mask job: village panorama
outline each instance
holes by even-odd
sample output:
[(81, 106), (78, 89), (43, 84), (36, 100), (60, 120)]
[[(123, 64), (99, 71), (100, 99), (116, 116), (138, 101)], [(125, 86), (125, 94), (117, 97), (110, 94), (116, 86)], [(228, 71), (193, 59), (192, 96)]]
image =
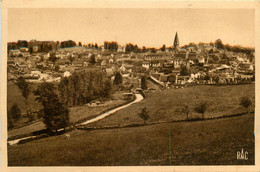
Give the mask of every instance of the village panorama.
[(172, 45), (157, 47), (141, 47), (131, 43), (121, 45), (115, 41), (105, 41), (103, 45), (92, 43), (85, 44), (71, 40), (60, 41), (20, 40), (8, 43), (7, 74), (7, 96), (8, 152), (8, 166), (98, 166), (194, 165), (255, 165), (254, 111), (255, 91), (255, 49), (251, 47), (245, 47), (237, 45), (229, 45), (217, 38), (211, 42), (190, 43), (185, 45), (181, 45), (181, 35), (174, 31), (175, 36), (172, 40)]

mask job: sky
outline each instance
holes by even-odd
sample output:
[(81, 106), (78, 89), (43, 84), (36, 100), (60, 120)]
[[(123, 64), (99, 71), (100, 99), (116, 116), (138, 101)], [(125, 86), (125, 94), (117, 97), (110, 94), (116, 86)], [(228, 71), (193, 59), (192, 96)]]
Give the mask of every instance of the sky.
[(20, 40), (28, 40), (35, 39), (43, 41), (45, 40), (62, 41), (71, 39), (77, 42), (81, 41), (83, 44), (90, 43), (98, 43), (100, 46), (105, 41), (116, 41), (122, 45), (130, 42), (139, 46), (156, 47), (160, 47), (165, 43), (167, 47), (172, 45), (176, 31), (179, 37), (180, 47), (191, 42), (197, 43), (202, 42), (213, 42), (218, 39), (221, 39), (223, 43), (227, 43), (231, 45), (240, 45), (250, 47), (255, 47), (255, 11), (250, 9), (167, 9), (113, 9), (105, 8), (67, 9), (61, 8), (21, 9), (8, 9), (8, 42)]

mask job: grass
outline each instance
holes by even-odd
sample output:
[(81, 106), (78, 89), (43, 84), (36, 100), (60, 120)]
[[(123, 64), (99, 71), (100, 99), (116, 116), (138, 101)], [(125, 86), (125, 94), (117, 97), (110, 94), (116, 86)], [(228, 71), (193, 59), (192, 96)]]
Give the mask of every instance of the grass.
[[(125, 101), (123, 99), (121, 94), (115, 94), (112, 96), (116, 99), (114, 100), (108, 100), (106, 101), (104, 106), (93, 107), (89, 107), (86, 105), (81, 106), (77, 106), (70, 108), (70, 123), (74, 123), (83, 119), (89, 118), (88, 119), (92, 118), (96, 116), (107, 109), (117, 106), (124, 103)], [(8, 131), (8, 138), (20, 135), (28, 134), (33, 132), (45, 129), (45, 126), (42, 121), (38, 121), (38, 122), (18, 128), (13, 129)]]
[[(8, 82), (7, 85), (7, 109), (11, 109), (11, 108), (14, 103), (18, 103), (17, 104), (21, 110), (22, 113), (26, 113), (26, 109), (25, 98), (23, 97), (21, 92), (17, 85), (13, 82)], [(35, 91), (37, 87), (37, 84), (30, 83), (30, 89), (31, 93), (28, 98), (28, 104), (30, 108), (34, 111), (41, 109), (42, 107), (41, 103), (35, 101), (35, 97), (33, 93), (34, 89)]]
[[(8, 166), (106, 166), (119, 165), (123, 166), (128, 165), (169, 165), (169, 129), (171, 130), (172, 150), (172, 165), (243, 165), (254, 164), (254, 114), (242, 115), (244, 116), (204, 121), (186, 122), (150, 125), (139, 127), (103, 130), (93, 130), (89, 131), (83, 130), (77, 130), (71, 131), (69, 139), (62, 135), (45, 138), (38, 140), (15, 146), (8, 146)], [(248, 152), (248, 160), (236, 160), (237, 151), (241, 151), (242, 148)]]
[(92, 124), (89, 124), (89, 126), (94, 126), (99, 127), (113, 125), (120, 125), (139, 124), (143, 123), (142, 119), (137, 115), (145, 106), (148, 110), (148, 114), (150, 117), (147, 121), (147, 123), (162, 122), (167, 122), (175, 120), (182, 120), (186, 119), (186, 115), (182, 114), (181, 111), (184, 106), (187, 102), (193, 111), (190, 117), (193, 118), (200, 118), (201, 114), (194, 112), (194, 107), (201, 101), (205, 101), (209, 103), (210, 107), (205, 114), (205, 118), (223, 115), (229, 115), (239, 113), (247, 111), (242, 107), (239, 104), (240, 97), (244, 96), (248, 96), (254, 99), (255, 91), (254, 86), (252, 83), (251, 85), (213, 86), (206, 85), (202, 85), (180, 89), (166, 89), (159, 92), (148, 92), (146, 99), (138, 103), (121, 110), (102, 120)]

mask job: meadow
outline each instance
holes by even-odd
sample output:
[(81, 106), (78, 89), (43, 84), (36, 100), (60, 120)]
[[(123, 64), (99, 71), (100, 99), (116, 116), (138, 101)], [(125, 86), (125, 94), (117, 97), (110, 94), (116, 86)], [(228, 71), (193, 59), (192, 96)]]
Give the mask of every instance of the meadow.
[[(171, 165), (253, 165), (255, 162), (254, 157), (255, 153), (254, 150), (255, 146), (254, 139), (254, 113), (242, 115), (242, 116), (220, 119), (201, 121), (197, 121), (170, 123), (141, 126), (116, 129), (96, 130), (74, 130), (68, 133), (71, 136), (68, 138), (64, 135), (53, 136), (14, 146), (8, 146), (8, 166), (113, 166), (118, 165), (122, 166), (159, 165), (170, 165), (169, 158), (171, 151)], [(248, 152), (248, 160), (237, 160), (237, 151), (241, 151), (241, 148)], [(171, 132), (171, 146), (169, 146), (169, 129)]]
[[(151, 123), (169, 122), (177, 120), (186, 120), (186, 115), (182, 113), (183, 107), (188, 104), (192, 112), (189, 116), (190, 119), (201, 118), (201, 114), (195, 112), (194, 109), (198, 103), (205, 101), (209, 104), (209, 108), (205, 114), (205, 118), (227, 115), (237, 114), (246, 112), (246, 109), (239, 105), (241, 97), (246, 96), (250, 97), (254, 102), (255, 91), (255, 87), (253, 83), (249, 85), (231, 85), (221, 86), (201, 85), (176, 89), (174, 88), (167, 89), (160, 91), (154, 91), (148, 92), (146, 98), (142, 101), (138, 103), (121, 110), (102, 120), (95, 123), (88, 125), (91, 126), (100, 127), (114, 125), (120, 126), (121, 125), (142, 124), (143, 120), (137, 115), (139, 114), (145, 106), (148, 112), (149, 118), (147, 121), (148, 124)], [(253, 106), (250, 111), (254, 111)]]

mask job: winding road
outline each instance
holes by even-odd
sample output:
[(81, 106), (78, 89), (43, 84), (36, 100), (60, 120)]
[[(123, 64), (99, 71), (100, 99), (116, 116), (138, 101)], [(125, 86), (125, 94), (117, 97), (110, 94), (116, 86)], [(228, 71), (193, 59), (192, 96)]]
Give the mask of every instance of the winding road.
[[(86, 121), (82, 123), (76, 125), (76, 126), (83, 125), (84, 125), (98, 121), (116, 112), (133, 104), (141, 101), (144, 99), (142, 95), (140, 94), (135, 94), (136, 98), (135, 100), (125, 105), (123, 105), (121, 106), (108, 111), (92, 119)], [(28, 136), (30, 137), (18, 138), (20, 139), (11, 140), (7, 142), (10, 145), (14, 145), (18, 143), (19, 141), (29, 139), (37, 137), (35, 136)]]
[(102, 114), (97, 117), (86, 121), (80, 124), (77, 125), (84, 125), (95, 122), (104, 118), (116, 112), (133, 104), (141, 101), (144, 99), (142, 95), (140, 94), (135, 94), (136, 98), (135, 100), (127, 104), (116, 108)]

